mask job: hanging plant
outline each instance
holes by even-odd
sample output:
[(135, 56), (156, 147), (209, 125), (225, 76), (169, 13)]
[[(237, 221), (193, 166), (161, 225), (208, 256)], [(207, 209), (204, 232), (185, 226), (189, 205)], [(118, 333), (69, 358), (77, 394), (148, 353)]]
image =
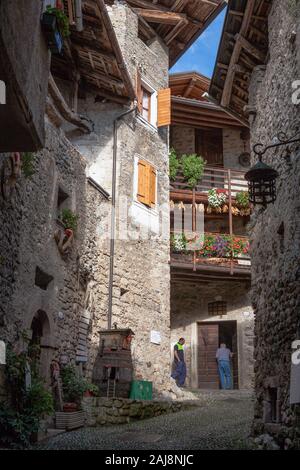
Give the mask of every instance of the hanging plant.
[(66, 208), (62, 210), (60, 217), (59, 217), (64, 226), (66, 230), (71, 230), (74, 232), (75, 232), (77, 228), (78, 220), (79, 216), (69, 209)]
[(70, 36), (69, 19), (62, 9), (53, 7), (52, 8), (49, 4), (46, 9), (46, 13), (47, 13), (56, 17), (59, 30), (62, 36), (66, 38), (66, 37)]
[(21, 165), (22, 171), (25, 177), (28, 178), (32, 176), (35, 172), (34, 167), (34, 156), (33, 154), (29, 152), (26, 152), (21, 154)]
[[(215, 209), (219, 209), (219, 212), (223, 212), (222, 211), (223, 206), (225, 206), (227, 199), (227, 197), (226, 190), (218, 189), (215, 189), (215, 188), (208, 191), (208, 204), (210, 208)], [(227, 206), (227, 210), (228, 212), (228, 208)]]
[(171, 181), (175, 181), (180, 167), (180, 161), (178, 160), (176, 152), (174, 148), (172, 148), (170, 149), (169, 158), (169, 176)]
[(206, 161), (200, 156), (196, 154), (189, 155), (183, 155), (181, 159), (181, 166), (184, 177), (188, 184), (191, 189), (194, 189), (199, 181), (202, 177), (205, 169)]

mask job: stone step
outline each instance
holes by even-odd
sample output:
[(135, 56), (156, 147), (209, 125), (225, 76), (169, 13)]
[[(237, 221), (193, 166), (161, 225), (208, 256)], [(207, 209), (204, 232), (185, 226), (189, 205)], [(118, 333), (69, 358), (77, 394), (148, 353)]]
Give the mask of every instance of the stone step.
[(64, 433), (65, 431), (61, 429), (52, 428), (48, 428), (46, 432), (46, 437), (48, 438), (53, 437), (60, 434)]

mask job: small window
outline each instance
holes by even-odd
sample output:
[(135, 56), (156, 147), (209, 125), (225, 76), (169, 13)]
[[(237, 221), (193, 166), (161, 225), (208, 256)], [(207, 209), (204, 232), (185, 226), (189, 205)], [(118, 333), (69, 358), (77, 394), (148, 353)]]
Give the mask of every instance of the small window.
[(138, 165), (138, 186), (137, 197), (138, 201), (142, 203), (148, 207), (154, 207), (156, 204), (156, 186), (157, 176), (156, 169), (149, 163), (143, 160), (139, 160)]
[(145, 119), (149, 122), (151, 122), (151, 93), (143, 87), (142, 88), (142, 111), (141, 113), (144, 119)]
[(208, 303), (208, 314), (211, 316), (220, 316), (227, 315), (227, 303), (222, 301), (218, 301), (214, 302)]

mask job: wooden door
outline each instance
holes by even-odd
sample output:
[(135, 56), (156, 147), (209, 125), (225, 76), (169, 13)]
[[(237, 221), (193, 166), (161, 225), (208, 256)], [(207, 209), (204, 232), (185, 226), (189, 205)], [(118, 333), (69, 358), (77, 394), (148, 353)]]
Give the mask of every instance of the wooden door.
[(202, 389), (219, 389), (219, 377), (216, 356), (216, 352), (219, 346), (219, 324), (199, 324), (198, 329), (198, 386)]
[(196, 150), (197, 154), (203, 157), (207, 162), (207, 166), (219, 167), (224, 167), (223, 156), (223, 133), (222, 129), (210, 129), (212, 130), (197, 129), (196, 134)]

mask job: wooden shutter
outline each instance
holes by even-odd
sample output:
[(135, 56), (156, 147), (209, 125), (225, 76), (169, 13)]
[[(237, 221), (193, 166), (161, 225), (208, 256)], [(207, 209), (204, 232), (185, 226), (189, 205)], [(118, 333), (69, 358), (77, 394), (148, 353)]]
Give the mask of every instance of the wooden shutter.
[(156, 204), (156, 171), (154, 167), (147, 162), (143, 160), (139, 160), (138, 165), (138, 189), (137, 200), (149, 207)]
[(156, 171), (154, 167), (150, 165), (149, 164), (150, 186), (150, 202), (151, 206), (156, 204)]
[(144, 204), (149, 205), (149, 177), (148, 179), (149, 171), (149, 167), (148, 163), (142, 160), (139, 160), (138, 165), (138, 192), (137, 196), (138, 200)]
[(172, 89), (168, 88), (167, 89), (163, 89), (158, 91), (158, 118), (157, 127), (167, 126), (171, 125), (171, 90)]
[(141, 114), (142, 113), (143, 105), (143, 95), (141, 79), (141, 75), (139, 70), (137, 68), (136, 79), (136, 93), (138, 110)]

